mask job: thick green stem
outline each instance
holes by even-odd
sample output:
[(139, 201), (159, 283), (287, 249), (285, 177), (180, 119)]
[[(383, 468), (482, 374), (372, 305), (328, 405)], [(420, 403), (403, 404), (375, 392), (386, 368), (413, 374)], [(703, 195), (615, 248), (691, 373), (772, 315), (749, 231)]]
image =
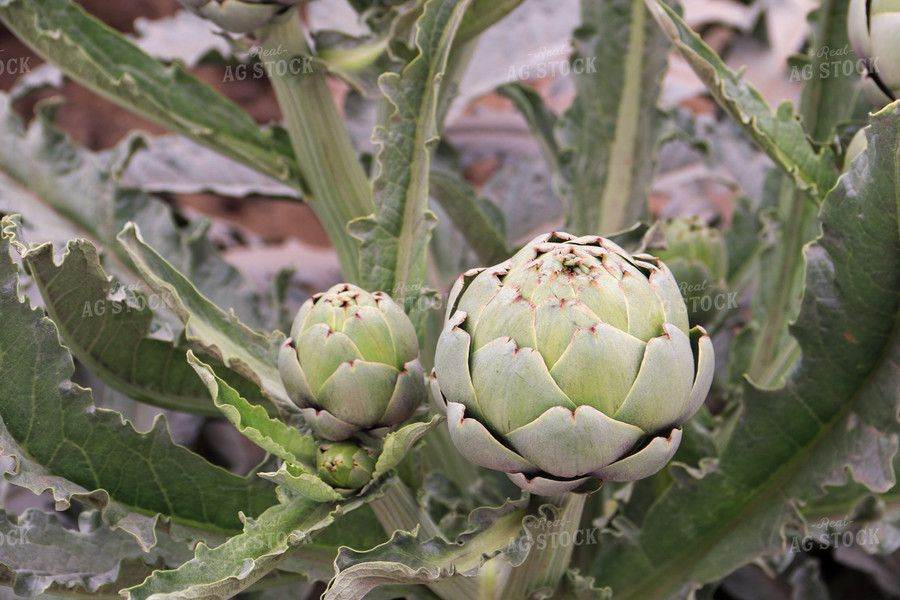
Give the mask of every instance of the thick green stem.
[(776, 371), (771, 370), (775, 357), (786, 358), (781, 352), (791, 340), (787, 332), (787, 323), (796, 317), (799, 307), (798, 300), (802, 292), (805, 272), (802, 248), (814, 236), (812, 231), (815, 221), (817, 206), (806, 196), (798, 192), (789, 177), (785, 176), (779, 201), (779, 227), (782, 232), (772, 262), (763, 266), (762, 275), (763, 297), (757, 306), (765, 306), (765, 315), (748, 370), (749, 376), (757, 383), (771, 388), (792, 368), (793, 362), (783, 362)]
[(449, 432), (445, 424), (430, 432), (424, 441), (419, 447), (419, 452), (424, 468), (427, 472), (440, 472), (453, 482), (464, 495), (470, 485), (480, 480), (478, 469), (474, 464), (462, 458), (450, 438)]
[(429, 537), (443, 537), (434, 521), (425, 513), (420, 508), (408, 487), (402, 481), (396, 480), (384, 485), (384, 495), (370, 504), (382, 526), (389, 535), (398, 530), (411, 532), (418, 526)]
[(268, 73), (285, 121), (303, 180), (307, 186), (311, 207), (319, 218), (337, 252), (347, 282), (361, 283), (358, 256), (358, 242), (347, 233), (347, 223), (353, 219), (371, 214), (374, 210), (371, 187), (332, 98), (324, 71), (296, 74), (297, 68), (286, 68), (277, 64), (296, 65), (295, 57), (309, 55), (304, 32), (295, 10), (291, 10), (265, 27), (260, 33)]
[(595, 225), (595, 231), (600, 234), (620, 231), (633, 223), (627, 222), (628, 205), (634, 187), (632, 162), (635, 156), (635, 149), (639, 135), (639, 122), (647, 117), (635, 108), (641, 105), (643, 75), (646, 68), (644, 61), (647, 10), (641, 0), (633, 0), (631, 9), (633, 17), (627, 49), (625, 70), (626, 76), (618, 109), (615, 136), (611, 145), (607, 170), (607, 178), (600, 201), (600, 210), (598, 219)]
[(780, 386), (779, 382), (786, 376), (802, 354), (800, 346), (794, 338), (789, 338), (787, 342), (783, 345), (778, 354), (766, 367), (754, 381), (760, 386), (764, 388), (774, 388)]
[[(387, 534), (391, 535), (398, 530), (412, 532), (418, 526), (427, 538), (444, 538), (438, 527), (427, 513), (421, 509), (407, 486), (399, 480), (384, 485), (384, 496), (369, 503)], [(426, 585), (431, 591), (444, 600), (471, 600), (479, 596), (476, 580), (457, 576), (452, 578)]]
[[(784, 232), (773, 261), (763, 264), (763, 277), (769, 279), (769, 288), (774, 290), (763, 301), (766, 314), (748, 371), (754, 381), (765, 387), (776, 387), (800, 356), (799, 346), (787, 335), (786, 326), (788, 321), (796, 317), (803, 288), (804, 265), (803, 246), (818, 235), (817, 219), (818, 208), (807, 196), (797, 193), (789, 177), (785, 177), (779, 204), (778, 226)], [(804, 82), (799, 107), (799, 112), (809, 136), (819, 144), (826, 145), (833, 139), (837, 125), (852, 116), (855, 103), (850, 100), (856, 92), (857, 79), (855, 74), (845, 75), (836, 74), (832, 77), (813, 77)], [(846, 23), (849, 0), (823, 0), (814, 14), (811, 63), (815, 73), (835, 58), (818, 50), (846, 47), (848, 42)]]
[(526, 519), (524, 523), (531, 535), (534, 545), (525, 561), (519, 566), (512, 570), (503, 596), (504, 600), (523, 600), (532, 592), (540, 588), (548, 588), (555, 590), (568, 569), (575, 545), (587, 494), (568, 493), (547, 499), (538, 497), (534, 500), (542, 505), (540, 514)]

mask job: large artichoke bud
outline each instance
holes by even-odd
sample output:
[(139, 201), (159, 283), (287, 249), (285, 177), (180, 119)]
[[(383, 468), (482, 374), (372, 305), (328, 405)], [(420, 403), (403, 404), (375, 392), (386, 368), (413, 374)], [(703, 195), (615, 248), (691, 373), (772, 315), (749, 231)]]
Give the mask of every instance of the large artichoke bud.
[(697, 217), (669, 219), (661, 223), (666, 242), (667, 249), (652, 249), (653, 253), (668, 266), (676, 280), (688, 310), (690, 324), (706, 325), (717, 311), (727, 307), (723, 301), (727, 300), (726, 287), (724, 282), (727, 271), (727, 249), (720, 231), (709, 226), (701, 219)]
[(850, 42), (859, 58), (866, 61), (869, 80), (864, 90), (875, 105), (882, 106), (900, 97), (900, 4), (894, 0), (851, 0), (848, 16), (848, 31)]
[(298, 311), (291, 330), (291, 336), (279, 353), (279, 371), (291, 400), (300, 408), (307, 424), (321, 437), (335, 441), (344, 440), (360, 432), (379, 436), (408, 419), (425, 397), (423, 371), (419, 361), (417, 335), (409, 318), (391, 298), (382, 292), (369, 293), (351, 284), (339, 284), (307, 301)]
[(451, 290), (444, 328), (437, 344), (433, 385), (436, 398), (445, 400), (451, 438), (462, 455), (478, 465), (505, 472), (518, 487), (543, 496), (571, 491), (587, 491), (597, 486), (591, 479), (627, 481), (648, 477), (665, 467), (681, 442), (681, 425), (700, 408), (711, 384), (714, 362), (711, 340), (700, 326), (688, 332), (687, 312), (674, 277), (661, 261), (649, 255), (630, 255), (614, 243), (599, 237), (551, 233), (535, 238), (508, 261), (494, 267), (470, 270), (462, 275)]
[(298, 4), (306, 0), (179, 0), (183, 6), (202, 17), (206, 18), (227, 31), (235, 33), (249, 33), (268, 23), (272, 19), (290, 7)]

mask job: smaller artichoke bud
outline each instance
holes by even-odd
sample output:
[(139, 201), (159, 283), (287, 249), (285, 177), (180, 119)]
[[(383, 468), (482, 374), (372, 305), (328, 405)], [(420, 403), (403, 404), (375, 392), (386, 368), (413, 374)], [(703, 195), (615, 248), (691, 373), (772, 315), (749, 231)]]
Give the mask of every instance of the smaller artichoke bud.
[(249, 33), (264, 25), (291, 6), (298, 4), (304, 0), (179, 0), (183, 6), (198, 15), (211, 21), (227, 31), (234, 33)]
[(716, 301), (725, 297), (724, 291), (726, 287), (724, 282), (727, 271), (727, 252), (723, 237), (717, 229), (710, 227), (701, 219), (697, 217), (669, 219), (661, 224), (667, 245), (666, 249), (651, 249), (655, 255), (668, 266), (676, 280), (688, 310), (690, 322), (694, 324), (706, 325), (722, 306), (721, 302), (716, 307)]
[(868, 79), (865, 91), (870, 100), (877, 106), (883, 106), (900, 97), (900, 4), (894, 0), (851, 0), (848, 15), (848, 31), (850, 42), (859, 58), (866, 62)]
[(279, 352), (279, 371), (289, 397), (299, 407), (306, 422), (319, 436), (332, 441), (342, 441), (358, 433), (378, 436), (386, 433), (409, 418), (425, 397), (426, 391), (415, 329), (406, 314), (390, 297), (382, 292), (369, 293), (351, 284), (339, 284), (307, 301), (298, 311), (291, 330), (291, 336)]
[(341, 489), (356, 490), (363, 487), (371, 480), (376, 463), (371, 450), (361, 447), (351, 442), (339, 442), (320, 446), (316, 456), (317, 474), (326, 483), (335, 488)]
[(867, 139), (865, 131), (865, 128), (860, 128), (856, 133), (848, 145), (845, 154), (843, 172), (847, 172), (850, 168), (854, 159), (856, 158), (866, 150), (867, 146)]

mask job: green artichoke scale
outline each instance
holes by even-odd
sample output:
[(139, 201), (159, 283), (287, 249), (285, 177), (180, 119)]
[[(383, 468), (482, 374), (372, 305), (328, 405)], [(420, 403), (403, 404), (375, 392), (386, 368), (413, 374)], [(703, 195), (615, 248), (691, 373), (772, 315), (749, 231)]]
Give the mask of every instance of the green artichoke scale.
[(868, 83), (864, 88), (867, 95), (876, 106), (883, 106), (900, 97), (900, 3), (895, 0), (851, 0), (848, 15), (848, 32), (850, 41), (858, 57), (866, 62), (868, 70)]

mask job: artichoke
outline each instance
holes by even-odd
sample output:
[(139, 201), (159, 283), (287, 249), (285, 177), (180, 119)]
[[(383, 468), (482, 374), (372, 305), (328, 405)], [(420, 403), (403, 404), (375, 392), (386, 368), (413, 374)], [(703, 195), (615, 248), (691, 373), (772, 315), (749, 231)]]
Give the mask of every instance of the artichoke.
[(668, 266), (676, 280), (688, 310), (690, 323), (704, 325), (708, 323), (716, 312), (725, 308), (725, 300), (730, 300), (725, 292), (726, 287), (724, 282), (727, 271), (727, 252), (723, 237), (718, 230), (709, 226), (701, 219), (697, 217), (669, 219), (661, 223), (667, 247), (663, 249), (653, 250), (654, 254)]
[(381, 292), (370, 293), (350, 284), (340, 284), (311, 298), (300, 308), (292, 325), (291, 335), (279, 353), (279, 371), (289, 397), (299, 407), (306, 422), (319, 436), (332, 441), (344, 440), (358, 433), (381, 436), (409, 418), (425, 397), (425, 385), (415, 329), (406, 314), (390, 297)]
[(869, 82), (865, 89), (867, 94), (874, 104), (882, 106), (896, 99), (900, 94), (900, 5), (894, 0), (851, 0), (848, 15), (848, 32), (850, 41), (857, 55), (866, 62)]
[(849, 143), (845, 151), (843, 170), (842, 172), (846, 172), (849, 171), (853, 161), (867, 149), (867, 138), (864, 126), (858, 130)]
[(677, 284), (667, 266), (650, 255), (630, 255), (616, 244), (601, 237), (551, 233), (535, 238), (509, 260), (495, 267), (470, 270), (460, 277), (451, 291), (444, 326), (437, 345), (432, 384), (435, 398), (445, 406), (452, 441), (464, 457), (481, 466), (502, 471), (520, 488), (541, 495), (591, 491), (600, 480), (627, 481), (648, 477), (663, 468), (681, 443), (681, 425), (701, 407), (712, 381), (714, 362), (711, 340), (701, 327), (688, 331), (687, 312)]
[(337, 489), (356, 490), (362, 488), (371, 480), (376, 464), (372, 450), (361, 447), (351, 442), (344, 441), (321, 446), (317, 452), (316, 463), (318, 476), (327, 484)]
[(271, 19), (280, 14), (290, 7), (298, 4), (306, 0), (179, 0), (183, 6), (198, 15), (211, 21), (227, 31), (235, 33), (249, 33), (268, 23)]

